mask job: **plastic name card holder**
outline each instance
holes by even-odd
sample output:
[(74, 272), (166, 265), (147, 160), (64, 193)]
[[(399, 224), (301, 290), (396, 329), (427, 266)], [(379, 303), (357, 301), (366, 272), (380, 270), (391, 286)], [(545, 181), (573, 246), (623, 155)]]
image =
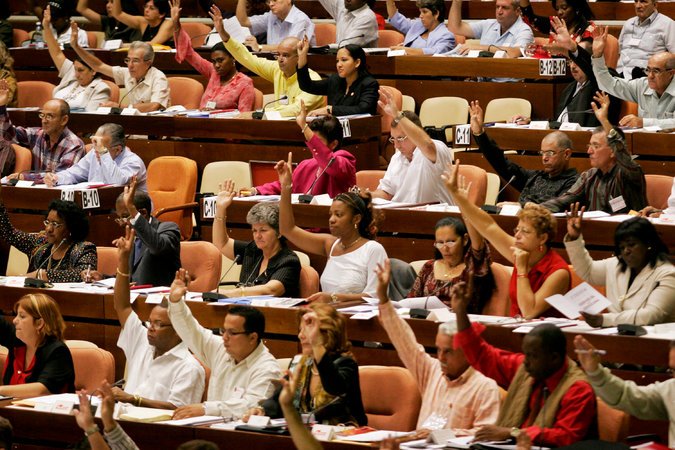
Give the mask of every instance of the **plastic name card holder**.
[(582, 129), (581, 128), (580, 124), (572, 122), (564, 122), (560, 125), (559, 130), (562, 131), (579, 131)]
[(547, 121), (532, 121), (529, 126), (530, 129), (542, 130), (546, 130), (549, 129), (549, 122)]
[(119, 49), (122, 45), (122, 39), (115, 39), (111, 40), (108, 40), (104, 41), (103, 45), (103, 49), (108, 50), (115, 50)]

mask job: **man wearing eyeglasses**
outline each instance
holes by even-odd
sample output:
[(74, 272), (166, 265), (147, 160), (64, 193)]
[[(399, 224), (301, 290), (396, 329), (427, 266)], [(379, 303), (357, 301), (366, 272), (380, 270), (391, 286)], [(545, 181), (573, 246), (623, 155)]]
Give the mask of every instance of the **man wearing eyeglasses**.
[(594, 32), (592, 60), (593, 68), (599, 87), (608, 93), (624, 100), (638, 103), (638, 116), (632, 114), (625, 116), (619, 121), (619, 125), (640, 128), (650, 126), (657, 126), (663, 129), (675, 128), (675, 83), (674, 79), (675, 71), (675, 54), (668, 52), (656, 53), (649, 58), (645, 71), (646, 77), (631, 80), (627, 80), (611, 76), (607, 68), (604, 53), (608, 31), (606, 27), (598, 27)]
[(470, 106), (471, 130), (475, 140), (484, 156), (505, 183), (510, 182), (512, 186), (520, 191), (519, 201), (522, 206), (528, 202), (541, 203), (564, 194), (567, 190), (573, 186), (579, 176), (576, 169), (569, 167), (569, 162), (572, 152), (572, 142), (566, 134), (560, 131), (553, 132), (545, 136), (541, 143), (541, 152), (543, 170), (528, 170), (506, 158), (502, 150), (497, 145), (485, 132), (483, 125), (484, 113), (478, 101), (473, 101)]
[(58, 173), (47, 173), (43, 181), (50, 187), (58, 185), (70, 185), (85, 182), (93, 182), (107, 184), (126, 185), (135, 174), (139, 191), (147, 191), (146, 180), (146, 168), (141, 158), (126, 147), (124, 129), (120, 124), (108, 123), (100, 126), (92, 139), (92, 149), (76, 164), (65, 170)]
[[(170, 95), (168, 81), (164, 73), (158, 69), (152, 66), (154, 58), (154, 52), (152, 46), (146, 42), (136, 41), (131, 43), (125, 63), (128, 67), (112, 66), (104, 63), (98, 58), (85, 50), (77, 44), (76, 40), (71, 40), (71, 45), (81, 59), (95, 71), (112, 78), (117, 85), (125, 87), (127, 92), (118, 103), (112, 102), (105, 102), (100, 106), (115, 107), (126, 105), (143, 113), (165, 109), (170, 106)], [(73, 30), (77, 30), (77, 24), (73, 22), (71, 26)]]
[(178, 408), (174, 414), (174, 419), (178, 419), (203, 415), (218, 415), (228, 418), (241, 418), (250, 408), (259, 406), (260, 402), (272, 395), (274, 388), (273, 382), (281, 377), (279, 367), (274, 357), (263, 343), (262, 338), (265, 328), (265, 316), (258, 310), (249, 306), (233, 306), (229, 308), (221, 331), (222, 337), (214, 335), (212, 331), (203, 327), (194, 317), (185, 302), (184, 297), (188, 289), (189, 276), (185, 269), (180, 269), (173, 282), (169, 296), (169, 316), (178, 334), (188, 345), (197, 358), (211, 370), (206, 402)]
[(65, 170), (80, 160), (84, 153), (84, 142), (66, 127), (69, 119), (70, 108), (65, 101), (58, 99), (49, 100), (42, 107), (39, 115), (42, 125), (41, 127), (25, 127), (15, 126), (11, 123), (6, 108), (9, 98), (9, 90), (6, 80), (0, 80), (0, 128), (3, 140), (9, 143), (15, 142), (30, 149), (32, 154), (31, 173), (16, 173), (9, 175), (9, 178), (18, 178), (41, 182), (45, 172), (57, 172)]
[(423, 130), (419, 118), (414, 112), (398, 110), (389, 91), (380, 88), (380, 99), (378, 104), (393, 119), (391, 123), (391, 136), (389, 140), (397, 150), (391, 159), (384, 177), (380, 181), (377, 189), (371, 193), (373, 197), (386, 199), (393, 202), (414, 203), (441, 202), (451, 205), (454, 204), (448, 192), (438, 180), (448, 164), (453, 161), (452, 151), (443, 142), (431, 139), (427, 133)]

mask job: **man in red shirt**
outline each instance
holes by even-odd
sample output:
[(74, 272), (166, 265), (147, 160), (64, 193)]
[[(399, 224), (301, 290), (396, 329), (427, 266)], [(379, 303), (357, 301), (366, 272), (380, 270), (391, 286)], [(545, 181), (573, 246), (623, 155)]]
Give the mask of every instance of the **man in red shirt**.
[(551, 324), (538, 325), (524, 337), (522, 347), (523, 353), (513, 353), (490, 346), (479, 334), (478, 327), (472, 326), (466, 311), (470, 289), (462, 283), (453, 291), (452, 306), (457, 318), (458, 331), (455, 335), (455, 346), (461, 347), (472, 367), (493, 379), (503, 388), (508, 391), (496, 424), (480, 427), (475, 436), (476, 441), (503, 440), (516, 437), (521, 433), (527, 433), (534, 445), (553, 447), (565, 446), (586, 439), (597, 437), (596, 397), (584, 374), (571, 359), (566, 356), (566, 341), (561, 329)]

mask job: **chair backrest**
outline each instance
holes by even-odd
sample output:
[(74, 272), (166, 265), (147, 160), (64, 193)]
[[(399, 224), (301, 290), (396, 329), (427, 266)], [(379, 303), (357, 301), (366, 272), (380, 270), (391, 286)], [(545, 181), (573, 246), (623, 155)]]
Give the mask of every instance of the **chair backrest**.
[(479, 167), (470, 165), (460, 165), (459, 175), (466, 177), (467, 183), (471, 183), (471, 185), (468, 196), (470, 201), (479, 206), (484, 205), (487, 191), (487, 172), (483, 169)]
[(605, 47), (604, 54), (605, 59), (607, 67), (615, 69), (617, 68), (619, 57), (619, 44), (618, 40), (614, 35), (608, 34)]
[(53, 98), (53, 92), (55, 85), (51, 83), (43, 81), (19, 81), (17, 84), (17, 106), (21, 108), (26, 107), (41, 107), (48, 101)]
[(239, 282), (242, 265), (240, 264), (231, 265), (234, 261), (221, 254), (221, 266), (220, 279), (224, 282), (232, 282), (236, 283)]
[(188, 35), (191, 39), (191, 44), (193, 48), (201, 47), (205, 42), (207, 35), (211, 30), (211, 27), (203, 23), (197, 22), (191, 22), (181, 21), (181, 28), (185, 30)]
[(620, 110), (619, 117), (623, 117), (627, 115), (633, 114), (634, 115), (638, 115), (638, 105), (636, 102), (632, 102), (624, 100), (620, 100)]
[[(389, 134), (391, 127), (391, 122), (393, 118), (385, 113), (378, 104), (377, 113), (382, 116), (381, 123), (382, 134)], [(402, 107), (402, 95), (401, 91), (394, 87), (381, 85), (380, 88), (390, 92), (394, 99), (394, 102), (400, 111)]]
[(14, 173), (18, 173), (24, 171), (30, 170), (32, 165), (32, 154), (31, 150), (25, 147), (21, 146), (17, 144), (12, 144), (15, 154), (15, 162)]
[(384, 47), (390, 47), (399, 45), (403, 43), (404, 39), (404, 35), (399, 32), (395, 30), (378, 30), (378, 42), (377, 46), (381, 48)]
[(466, 124), (469, 116), (469, 104), (466, 99), (458, 97), (434, 97), (424, 100), (421, 105), (419, 117), (421, 122), (424, 127), (428, 126), (439, 127), (449, 125)]
[(75, 372), (75, 389), (83, 389), (92, 392), (100, 387), (103, 381), (113, 382), (115, 375), (115, 363), (113, 355), (106, 350), (99, 348), (92, 343), (91, 346), (86, 345), (82, 345), (82, 341), (76, 341), (72, 343), (69, 341), (65, 341), (72, 355)]
[(204, 241), (182, 241), (180, 245), (181, 265), (188, 271), (190, 278), (190, 290), (198, 292), (208, 292), (217, 288), (221, 271), (221, 254), (218, 248), (210, 242)]
[(249, 163), (253, 186), (259, 186), (266, 183), (276, 181), (278, 180), (278, 175), (275, 169), (276, 161), (272, 161), (250, 160)]
[(105, 79), (102, 80), (109, 86), (110, 90), (110, 101), (113, 102), (118, 103), (120, 98), (120, 87), (117, 85), (112, 81)]
[(6, 273), (7, 276), (25, 276), (28, 270), (29, 264), (29, 259), (27, 255), (16, 248), (14, 246), (10, 246), (8, 257)]
[(614, 442), (622, 442), (628, 435), (630, 424), (630, 415), (623, 411), (609, 407), (600, 397), (597, 397), (597, 414), (599, 438), (603, 441)]
[(200, 105), (201, 99), (204, 92), (204, 87), (200, 82), (194, 79), (186, 77), (168, 77), (168, 81), (170, 92), (171, 105), (181, 105), (188, 109), (198, 109)]
[(300, 298), (307, 298), (315, 293), (320, 292), (320, 277), (317, 271), (312, 267), (308, 265), (304, 266), (301, 266), (300, 278), (299, 282)]
[(297, 250), (294, 250), (294, 252), (300, 260), (301, 266), (310, 266), (311, 264), (309, 256), (305, 253)]
[(255, 110), (262, 109), (265, 102), (264, 100), (264, 96), (261, 90), (254, 88), (254, 108)]
[(250, 167), (248, 162), (238, 161), (216, 161), (208, 164), (204, 167), (200, 189), (199, 193), (206, 193), (211, 192), (217, 194), (219, 191), (219, 185), (229, 178), (234, 181), (236, 191), (242, 188), (247, 188), (252, 186), (251, 172)]
[(335, 24), (331, 23), (316, 23), (315, 26), (315, 37), (317, 46), (322, 46), (331, 44), (336, 42), (336, 28)]
[(416, 103), (414, 98), (412, 96), (406, 95), (402, 95), (402, 110), (404, 111), (408, 111), (415, 112), (416, 107)]
[[(184, 157), (176, 156), (162, 156), (152, 160), (147, 168), (147, 180), (148, 192), (152, 200), (155, 211), (153, 215), (157, 217), (161, 209), (173, 207), (181, 209), (161, 214), (161, 221), (173, 221), (179, 225), (183, 239), (189, 239), (192, 234), (192, 209), (184, 207), (194, 201), (197, 181), (197, 165), (195, 161)], [(180, 178), (174, 175), (181, 174)]]
[[(569, 268), (571, 276), (571, 282), (570, 289), (572, 289), (585, 281), (578, 275), (574, 269), (574, 268), (570, 263)], [(595, 289), (603, 295), (606, 295), (606, 291), (605, 286), (599, 286), (593, 285), (594, 290)]]
[(492, 262), (490, 267), (493, 274), (496, 287), (492, 296), (482, 313), (486, 315), (505, 316), (509, 315), (510, 302), (509, 301), (509, 286), (513, 268), (509, 266), (505, 266), (499, 263)]
[(664, 209), (668, 207), (668, 199), (672, 191), (673, 183), (673, 177), (669, 176), (648, 174), (645, 175), (646, 183), (646, 196), (648, 205), (652, 206), (659, 209)]
[(514, 116), (517, 115), (521, 115), (525, 117), (531, 117), (532, 106), (528, 100), (520, 98), (500, 98), (491, 100), (486, 107), (484, 121), (485, 123), (492, 122), (506, 122)]
[(98, 41), (99, 38), (96, 32), (92, 31), (86, 31), (87, 39), (89, 48), (99, 48)]
[(116, 273), (117, 266), (118, 262), (118, 255), (117, 248), (113, 247), (97, 246), (97, 271), (101, 273), (101, 274), (112, 275)]
[(421, 398), (417, 384), (407, 369), (401, 367), (387, 366), (359, 366), (359, 374), (363, 405), (367, 416), (369, 426), (378, 429), (397, 431), (411, 431), (415, 429), (421, 404)]
[(419, 275), (419, 274), (421, 270), (424, 265), (428, 260), (417, 260), (409, 263), (410, 265), (417, 274)]
[(24, 30), (16, 28), (13, 28), (12, 32), (13, 34), (13, 46), (16, 47), (20, 47), (24, 41), (29, 40), (30, 36), (28, 32)]
[(379, 184), (379, 181), (383, 178), (386, 171), (382, 170), (364, 170), (356, 172), (356, 184), (359, 188), (364, 189), (366, 188), (372, 191), (376, 190)]
[(485, 204), (492, 205), (496, 204), (500, 186), (501, 181), (499, 176), (496, 174), (491, 172), (487, 172), (487, 184), (486, 197)]

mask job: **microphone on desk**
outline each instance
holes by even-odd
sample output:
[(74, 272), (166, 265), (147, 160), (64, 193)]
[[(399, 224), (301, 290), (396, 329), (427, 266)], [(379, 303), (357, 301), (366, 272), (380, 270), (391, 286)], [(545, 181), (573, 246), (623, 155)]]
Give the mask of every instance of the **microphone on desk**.
[(44, 174), (45, 171), (39, 170), (25, 170), (18, 173), (17, 178), (12, 179), (8, 180), (7, 184), (11, 186), (16, 186), (17, 183), (22, 180), (23, 175), (28, 174)]
[[(481, 208), (484, 211), (490, 214), (498, 214), (501, 210), (501, 208), (495, 205), (482, 205)], [(499, 190), (497, 194), (497, 198), (512, 182), (515, 178), (515, 175), (512, 175), (512, 176), (504, 186)]]
[[(132, 92), (144, 81), (145, 77), (142, 77), (137, 83), (136, 85), (126, 92), (124, 96), (123, 96), (117, 104), (121, 105), (124, 99)], [(119, 107), (115, 107), (111, 108), (111, 114), (120, 114), (123, 109), (121, 106)]]
[(230, 266), (223, 274), (219, 280), (216, 292), (204, 292), (202, 295), (202, 300), (209, 302), (214, 302), (227, 297), (223, 294), (219, 293), (220, 284), (226, 276), (231, 270), (239, 261), (241, 255), (236, 255), (233, 261)]
[(314, 47), (310, 48), (310, 52), (317, 54), (325, 54), (336, 53), (337, 49), (341, 48), (342, 44), (347, 41), (351, 40), (365, 37), (364, 33), (356, 36), (354, 36), (343, 39), (337, 44), (337, 48), (331, 48), (331, 45), (327, 45)]
[[(53, 287), (50, 283), (39, 278), (27, 277), (24, 282), (24, 287), (29, 287), (42, 288)], [(51, 253), (51, 255), (47, 255), (47, 257), (36, 269), (36, 276), (40, 269), (44, 268), (45, 264), (49, 261), (51, 257), (61, 246), (66, 239), (62, 239), (56, 247)]]
[(346, 393), (337, 396), (327, 403), (312, 410), (308, 413), (307, 417), (306, 424), (309, 425), (312, 417), (316, 418), (316, 413), (324, 410), (325, 409), (341, 400), (344, 400), (346, 397)]
[(636, 324), (637, 319), (637, 315), (640, 309), (645, 306), (651, 294), (654, 290), (660, 286), (660, 282), (657, 281), (652, 288), (641, 304), (637, 307), (633, 316), (632, 324), (625, 324), (627, 323), (617, 325), (617, 331), (619, 335), (636, 336), (641, 336), (647, 334), (646, 328)]
[(311, 203), (313, 198), (312, 191), (316, 183), (332, 164), (336, 158), (334, 156), (330, 158), (327, 164), (323, 169), (317, 176), (306, 193), (299, 196), (299, 203)]
[(448, 280), (448, 281), (433, 291), (432, 293), (428, 294), (425, 300), (423, 308), (410, 308), (409, 314), (411, 318), (426, 319), (431, 312), (427, 309), (427, 305), (430, 297), (435, 295), (443, 289), (449, 286), (452, 282), (452, 280)]
[(280, 98), (267, 102), (263, 107), (261, 111), (256, 111), (252, 113), (252, 118), (258, 120), (263, 119), (266, 108), (268, 106), (273, 103), (286, 100), (288, 99), (288, 95), (282, 95)]

